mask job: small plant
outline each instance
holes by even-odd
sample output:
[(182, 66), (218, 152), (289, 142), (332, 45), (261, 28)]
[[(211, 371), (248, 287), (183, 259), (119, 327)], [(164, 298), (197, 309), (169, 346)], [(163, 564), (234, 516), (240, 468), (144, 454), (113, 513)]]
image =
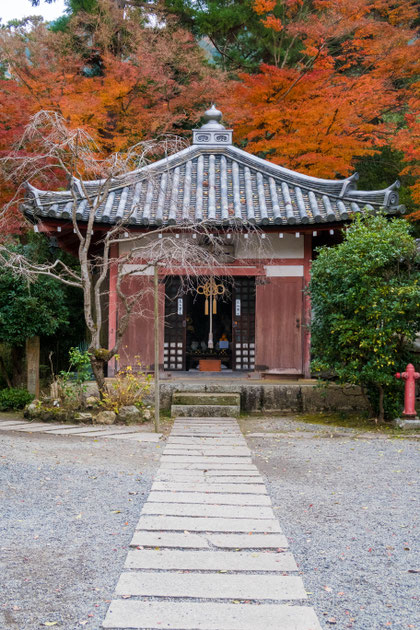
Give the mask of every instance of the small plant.
[(69, 369), (66, 371), (61, 371), (59, 375), (52, 384), (51, 389), (51, 394), (52, 398), (57, 399), (66, 407), (77, 408), (82, 405), (83, 396), (86, 390), (85, 382), (91, 379), (90, 358), (88, 352), (77, 347), (72, 347), (69, 351)]
[(65, 374), (69, 374), (71, 369), (73, 372), (73, 379), (77, 384), (81, 384), (91, 379), (92, 378), (90, 357), (87, 350), (82, 350), (78, 347), (72, 347), (69, 351), (69, 371)]
[(113, 411), (118, 414), (120, 409), (125, 406), (135, 405), (141, 412), (145, 406), (144, 398), (150, 391), (152, 376), (145, 373), (140, 361), (137, 361), (135, 371), (131, 366), (127, 366), (123, 369), (119, 371), (112, 383), (108, 385), (106, 390), (100, 403), (105, 409)]
[(34, 396), (25, 389), (21, 388), (9, 388), (7, 389), (0, 390), (0, 411), (18, 410), (23, 408), (33, 400)]

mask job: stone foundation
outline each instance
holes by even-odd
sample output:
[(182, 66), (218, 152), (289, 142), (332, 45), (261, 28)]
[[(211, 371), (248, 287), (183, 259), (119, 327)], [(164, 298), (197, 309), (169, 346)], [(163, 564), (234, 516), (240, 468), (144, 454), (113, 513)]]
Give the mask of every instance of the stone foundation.
[[(161, 410), (169, 411), (171, 407), (173, 394), (177, 392), (202, 393), (240, 393), (240, 408), (242, 413), (301, 413), (324, 412), (339, 412), (358, 413), (368, 411), (369, 407), (361, 392), (360, 388), (353, 386), (346, 387), (332, 384), (327, 387), (320, 387), (313, 382), (269, 383), (262, 381), (240, 381), (228, 380), (221, 382), (185, 380), (160, 382), (161, 400)], [(154, 401), (153, 384), (146, 400), (147, 404), (153, 405)], [(93, 395), (96, 391), (96, 384), (91, 381), (88, 385), (88, 393)]]

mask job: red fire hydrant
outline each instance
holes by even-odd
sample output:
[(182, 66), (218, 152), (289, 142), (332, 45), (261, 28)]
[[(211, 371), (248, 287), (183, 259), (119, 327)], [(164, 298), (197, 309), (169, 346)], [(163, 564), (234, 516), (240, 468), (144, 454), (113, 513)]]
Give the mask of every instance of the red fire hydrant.
[(415, 381), (420, 378), (420, 373), (416, 372), (414, 367), (411, 363), (407, 365), (405, 372), (395, 374), (396, 378), (401, 378), (405, 380), (405, 385), (404, 408), (403, 415), (410, 417), (416, 417), (415, 402)]

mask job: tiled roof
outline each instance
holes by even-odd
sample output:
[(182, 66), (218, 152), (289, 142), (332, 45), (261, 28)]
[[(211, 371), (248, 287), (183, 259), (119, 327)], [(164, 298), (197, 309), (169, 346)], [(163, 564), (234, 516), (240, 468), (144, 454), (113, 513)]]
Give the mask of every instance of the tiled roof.
[[(176, 224), (187, 224), (192, 222), (211, 221), (218, 225), (238, 221), (251, 222), (260, 225), (293, 225), (327, 223), (345, 221), (352, 213), (383, 208), (390, 213), (401, 213), (406, 210), (398, 201), (398, 181), (385, 190), (363, 191), (356, 189), (357, 174), (342, 180), (328, 180), (307, 176), (274, 164), (234, 147), (231, 143), (231, 130), (227, 130), (219, 123), (221, 114), (212, 108), (208, 113), (209, 122), (194, 133), (192, 146), (154, 164), (141, 168), (113, 181), (106, 198), (96, 211), (95, 222), (110, 224), (120, 221), (134, 226)], [(89, 212), (88, 202), (81, 192), (80, 183), (75, 179), (76, 202), (71, 191), (54, 192), (38, 190), (28, 184), (28, 194), (23, 209), (26, 214), (35, 218), (70, 219), (75, 202), (77, 220), (87, 221)], [(92, 199), (100, 192), (103, 182), (85, 182), (85, 188)]]

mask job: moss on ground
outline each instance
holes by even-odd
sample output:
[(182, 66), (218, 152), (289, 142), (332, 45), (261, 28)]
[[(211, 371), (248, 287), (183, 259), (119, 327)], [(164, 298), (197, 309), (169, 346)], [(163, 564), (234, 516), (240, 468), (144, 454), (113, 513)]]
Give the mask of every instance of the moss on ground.
[(360, 414), (354, 414), (339, 412), (319, 412), (317, 413), (309, 413), (297, 415), (296, 418), (301, 421), (310, 424), (320, 424), (328, 426), (336, 426), (357, 429), (365, 431), (382, 432), (392, 433), (396, 432), (400, 433), (402, 431), (389, 423), (377, 424), (373, 418), (369, 418)]

